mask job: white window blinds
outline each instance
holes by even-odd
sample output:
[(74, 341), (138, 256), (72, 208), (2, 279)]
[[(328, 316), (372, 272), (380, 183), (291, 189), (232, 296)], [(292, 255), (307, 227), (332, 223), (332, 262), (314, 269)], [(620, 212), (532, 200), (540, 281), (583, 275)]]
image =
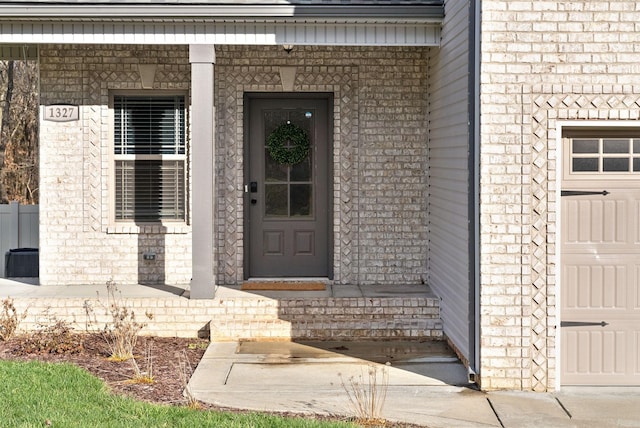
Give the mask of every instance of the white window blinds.
[(132, 220), (146, 222), (166, 220), (185, 220), (186, 179), (185, 164), (186, 159), (185, 140), (185, 96), (114, 96), (114, 117), (115, 197), (115, 220)]

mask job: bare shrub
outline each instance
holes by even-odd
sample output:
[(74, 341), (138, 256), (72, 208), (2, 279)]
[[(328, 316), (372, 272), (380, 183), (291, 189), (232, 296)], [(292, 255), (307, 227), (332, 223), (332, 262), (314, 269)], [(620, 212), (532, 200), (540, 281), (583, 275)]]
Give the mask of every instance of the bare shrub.
[[(110, 319), (100, 331), (106, 343), (109, 350), (111, 360), (116, 361), (124, 361), (134, 358), (133, 352), (140, 332), (146, 325), (146, 323), (137, 321), (134, 311), (126, 306), (125, 302), (114, 280), (110, 280), (106, 283), (107, 289), (107, 306), (102, 305), (106, 314)], [(84, 303), (85, 310), (89, 319), (93, 316), (94, 322), (97, 323), (94, 310), (89, 301)], [(148, 320), (153, 318), (152, 313), (146, 312), (145, 314)]]
[(367, 373), (362, 372), (359, 376), (353, 376), (345, 381), (340, 374), (342, 387), (347, 394), (349, 403), (356, 417), (356, 422), (364, 426), (384, 426), (386, 422), (382, 416), (382, 411), (386, 398), (389, 381), (389, 375), (387, 366), (378, 366), (373, 364), (368, 366)]
[(152, 384), (156, 382), (153, 375), (153, 360), (152, 347), (148, 342), (145, 351), (144, 357), (145, 366), (146, 370), (141, 370), (140, 366), (139, 366), (135, 357), (129, 359), (133, 369), (134, 373), (130, 383), (145, 384)]
[(78, 354), (84, 349), (82, 336), (75, 333), (67, 321), (59, 319), (49, 313), (45, 310), (46, 321), (39, 323), (38, 328), (29, 334), (20, 342), (16, 351), (23, 354)]
[(194, 397), (193, 393), (189, 385), (189, 380), (193, 374), (193, 370), (188, 357), (186, 351), (183, 350), (182, 354), (178, 357), (178, 372), (179, 378), (183, 387), (183, 394), (186, 400), (187, 407), (195, 409), (200, 408), (200, 404), (198, 400)]
[(20, 323), (27, 315), (27, 309), (20, 315), (15, 307), (13, 299), (8, 297), (2, 301), (2, 310), (0, 313), (0, 341), (5, 341), (10, 339), (15, 333)]

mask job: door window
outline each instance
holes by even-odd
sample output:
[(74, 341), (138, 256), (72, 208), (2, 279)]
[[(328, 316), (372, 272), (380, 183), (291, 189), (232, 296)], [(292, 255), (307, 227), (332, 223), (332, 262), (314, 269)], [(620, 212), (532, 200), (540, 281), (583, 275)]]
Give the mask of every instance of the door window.
[[(313, 128), (313, 113), (309, 111), (297, 110), (276, 110), (264, 112), (265, 140), (265, 180), (265, 201), (264, 210), (265, 218), (274, 217), (290, 217), (295, 218), (313, 216), (313, 183), (312, 179), (313, 157), (313, 147), (310, 148), (308, 156), (300, 162), (293, 165), (283, 164), (272, 157), (266, 145), (267, 137), (284, 123), (291, 123), (302, 129), (309, 139)], [(293, 149), (293, 143), (288, 140), (284, 145), (287, 149)]]

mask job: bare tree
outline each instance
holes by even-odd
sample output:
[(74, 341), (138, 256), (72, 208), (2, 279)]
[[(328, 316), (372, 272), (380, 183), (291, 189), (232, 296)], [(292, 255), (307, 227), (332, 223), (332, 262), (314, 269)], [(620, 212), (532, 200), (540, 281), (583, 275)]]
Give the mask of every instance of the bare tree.
[(2, 163), (0, 170), (0, 202), (17, 201), (24, 204), (38, 204), (38, 188), (39, 184), (38, 167), (38, 106), (37, 83), (37, 63), (30, 61), (0, 61), (0, 100), (2, 104), (0, 110), (0, 159)]
[(6, 65), (2, 71), (4, 76), (3, 80), (2, 92), (3, 96), (1, 100), (2, 102), (2, 108), (0, 112), (0, 123), (4, 129), (7, 124), (9, 117), (13, 91), (14, 79), (14, 68), (15, 64), (14, 61), (6, 61)]

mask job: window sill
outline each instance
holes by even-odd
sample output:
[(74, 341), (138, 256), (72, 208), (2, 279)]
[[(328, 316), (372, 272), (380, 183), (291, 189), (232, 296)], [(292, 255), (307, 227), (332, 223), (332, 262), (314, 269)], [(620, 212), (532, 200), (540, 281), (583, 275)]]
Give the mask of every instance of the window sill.
[(125, 223), (121, 224), (113, 224), (107, 227), (107, 233), (110, 234), (186, 234), (191, 232), (191, 227), (185, 223), (180, 223), (172, 224), (168, 223), (164, 224), (142, 224)]

